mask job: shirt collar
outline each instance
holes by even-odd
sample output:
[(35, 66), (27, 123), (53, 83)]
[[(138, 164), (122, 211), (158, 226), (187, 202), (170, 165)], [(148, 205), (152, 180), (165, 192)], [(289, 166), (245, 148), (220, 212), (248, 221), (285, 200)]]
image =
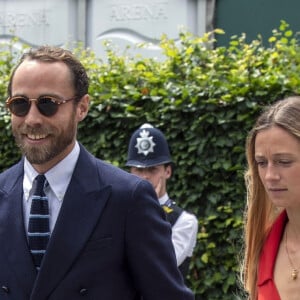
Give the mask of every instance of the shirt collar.
[(167, 193), (166, 192), (163, 196), (158, 199), (161, 206), (162, 205), (163, 205), (168, 201), (169, 197)]
[[(60, 202), (62, 201), (72, 176), (77, 160), (79, 156), (80, 148), (78, 142), (76, 141), (75, 145), (71, 152), (61, 161), (52, 168), (47, 172), (46, 171), (45, 176), (52, 190)], [(24, 165), (24, 172), (23, 187), (25, 199), (29, 200), (29, 195), (31, 191), (34, 179), (38, 174), (37, 172), (30, 163), (25, 156)]]

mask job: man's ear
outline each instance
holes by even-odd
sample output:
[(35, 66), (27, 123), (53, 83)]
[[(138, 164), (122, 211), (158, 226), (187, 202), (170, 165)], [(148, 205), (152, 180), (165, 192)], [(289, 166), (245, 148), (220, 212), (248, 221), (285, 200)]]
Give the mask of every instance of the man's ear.
[(172, 169), (171, 165), (167, 165), (165, 169), (166, 175), (166, 179), (169, 179), (172, 175)]
[(78, 103), (77, 109), (78, 121), (82, 121), (86, 116), (88, 112), (89, 108), (89, 95), (87, 94), (83, 96)]

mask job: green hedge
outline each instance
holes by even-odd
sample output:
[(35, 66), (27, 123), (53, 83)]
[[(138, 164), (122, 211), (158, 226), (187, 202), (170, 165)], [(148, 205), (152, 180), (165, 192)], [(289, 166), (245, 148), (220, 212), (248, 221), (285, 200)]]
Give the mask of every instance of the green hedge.
[[(180, 32), (180, 46), (166, 36), (161, 37), (161, 46), (166, 59), (162, 61), (135, 56), (125, 53), (119, 54), (117, 49), (107, 42), (105, 46), (107, 51), (108, 61), (100, 61), (92, 51), (79, 46), (74, 50), (88, 70), (91, 81), (90, 91), (91, 99), (90, 113), (79, 129), (78, 139), (92, 152), (98, 157), (124, 168), (129, 140), (131, 133), (144, 122), (149, 122), (158, 127), (164, 132), (169, 142), (176, 168), (168, 186), (169, 194), (184, 207), (198, 216), (199, 222), (198, 240), (189, 275), (188, 284), (194, 291), (198, 299), (215, 299), (230, 300), (240, 298), (239, 283), (239, 259), (242, 246), (242, 220), (245, 201), (245, 191), (243, 177), (245, 166), (244, 144), (246, 136), (262, 106), (272, 102), (286, 95), (299, 93), (300, 83), (300, 51), (297, 35), (293, 33), (286, 22), (282, 21), (269, 40), (269, 46), (265, 47), (259, 37), (250, 43), (246, 43), (245, 35), (233, 36), (228, 47), (214, 47), (214, 36), (223, 33), (218, 29), (199, 38), (188, 32)], [(0, 108), (1, 167), (2, 171), (20, 158), (20, 154), (14, 143), (10, 131), (9, 118), (2, 101)], [(17, 53), (12, 52), (14, 40), (10, 46), (1, 45), (0, 79), (0, 92), (5, 100), (8, 75)]]

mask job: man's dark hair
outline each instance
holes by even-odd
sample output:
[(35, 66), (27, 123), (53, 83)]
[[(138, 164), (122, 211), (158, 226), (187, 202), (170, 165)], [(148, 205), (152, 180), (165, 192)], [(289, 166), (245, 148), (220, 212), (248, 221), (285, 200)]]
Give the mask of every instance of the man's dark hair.
[(59, 47), (47, 46), (41, 46), (36, 49), (31, 49), (23, 54), (19, 62), (12, 72), (8, 86), (7, 91), (9, 96), (11, 97), (11, 92), (13, 78), (16, 71), (21, 64), (26, 60), (34, 60), (49, 63), (58, 62), (62, 62), (66, 64), (70, 71), (71, 75), (72, 83), (74, 87), (76, 97), (79, 101), (84, 95), (88, 93), (89, 83), (88, 77), (85, 69), (79, 60), (68, 50)]

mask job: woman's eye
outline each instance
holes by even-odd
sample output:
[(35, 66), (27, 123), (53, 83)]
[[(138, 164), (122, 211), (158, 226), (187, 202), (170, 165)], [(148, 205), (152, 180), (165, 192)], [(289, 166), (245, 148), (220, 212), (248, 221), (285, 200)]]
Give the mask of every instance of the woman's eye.
[(283, 165), (289, 165), (293, 162), (289, 160), (281, 160), (277, 162), (280, 164)]
[(256, 161), (257, 165), (261, 167), (263, 167), (267, 165), (267, 162), (265, 161)]

